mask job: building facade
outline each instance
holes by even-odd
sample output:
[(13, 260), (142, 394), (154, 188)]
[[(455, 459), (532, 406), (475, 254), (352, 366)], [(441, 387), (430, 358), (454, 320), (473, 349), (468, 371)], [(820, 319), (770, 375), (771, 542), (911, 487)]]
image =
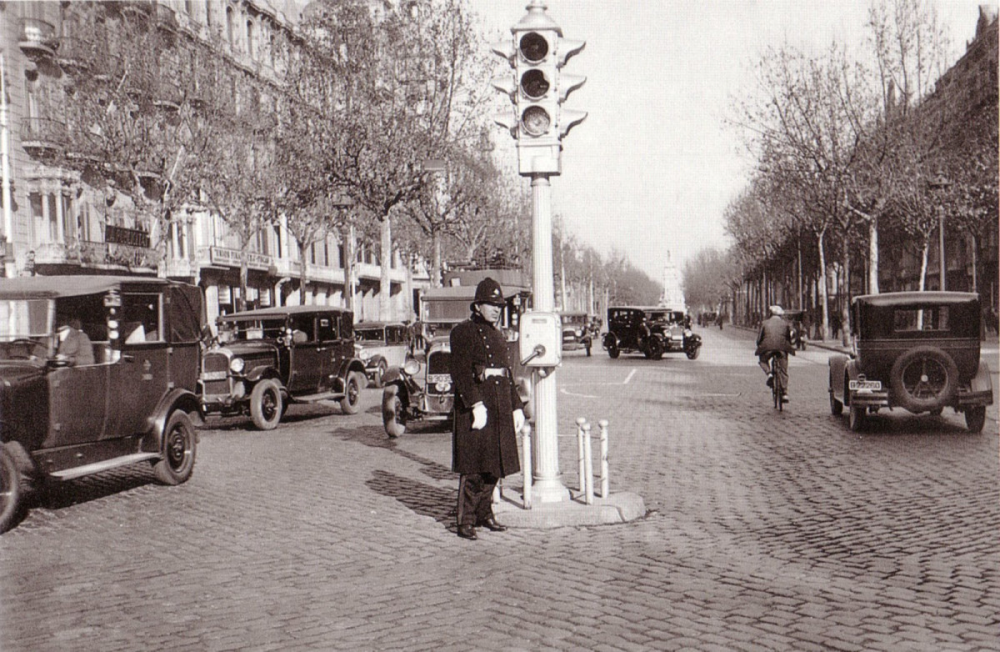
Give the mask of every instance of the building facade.
[[(125, 89), (135, 104), (125, 108), (142, 117), (134, 125), (152, 125), (147, 138), (167, 140), (184, 112), (197, 111), (208, 92), (239, 109), (250, 93), (280, 96), (285, 57), (294, 56), (295, 28), (303, 5), (293, 0), (162, 0), (111, 2), (0, 2), (0, 38), (4, 83), (5, 153), (2, 234), (3, 275), (129, 274), (162, 276), (198, 284), (205, 290), (210, 318), (236, 310), (241, 301), (249, 308), (300, 303), (301, 256), (308, 262), (304, 302), (354, 307), (356, 319), (378, 319), (381, 264), (390, 264), (393, 319), (413, 318), (415, 290), (427, 284), (426, 274), (417, 274), (395, 254), (382, 261), (377, 242), (366, 242), (351, 230), (323, 234), (302, 252), (288, 228), (288, 215), (258, 230), (244, 248), (234, 230), (207, 206), (191, 203), (169, 209), (161, 197), (181, 156), (151, 156), (124, 170), (115, 170), (97, 151), (117, 134), (81, 119), (80, 107), (103, 88)], [(103, 109), (107, 116), (124, 109), (111, 99)], [(240, 297), (240, 272), (246, 266), (246, 297)], [(130, 39), (155, 53), (142, 53)], [(220, 70), (209, 80), (201, 71)], [(144, 75), (143, 60), (154, 62)]]

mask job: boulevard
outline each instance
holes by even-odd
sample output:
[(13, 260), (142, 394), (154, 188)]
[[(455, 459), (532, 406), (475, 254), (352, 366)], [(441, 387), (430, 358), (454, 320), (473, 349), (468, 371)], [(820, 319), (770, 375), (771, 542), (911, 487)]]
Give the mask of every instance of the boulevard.
[[(400, 439), (388, 439), (380, 421), (380, 390), (367, 388), (359, 415), (346, 416), (335, 405), (293, 406), (276, 431), (256, 432), (248, 419), (210, 420), (201, 431), (194, 476), (180, 487), (161, 487), (148, 466), (138, 465), (53, 486), (35, 499), (26, 517), (0, 539), (0, 649), (8, 651), (271, 650), (1000, 650), (1000, 480), (997, 405), (990, 406), (983, 434), (967, 433), (961, 414), (917, 417), (898, 410), (875, 418), (868, 432), (852, 433), (844, 417), (831, 416), (826, 392), (828, 350), (811, 346), (790, 359), (790, 404), (777, 413), (753, 353), (753, 332), (728, 328), (697, 328), (705, 342), (694, 362), (675, 352), (658, 361), (627, 355), (613, 361), (597, 346), (592, 357), (568, 351), (557, 374), (560, 468), (564, 485), (576, 489), (575, 419), (610, 420), (611, 490), (639, 493), (649, 511), (645, 518), (622, 525), (481, 533), (474, 543), (454, 536), (457, 476), (451, 472), (451, 432), (437, 424), (417, 424)], [(998, 385), (996, 344), (983, 352)], [(505, 480), (509, 489), (521, 487), (519, 474)]]

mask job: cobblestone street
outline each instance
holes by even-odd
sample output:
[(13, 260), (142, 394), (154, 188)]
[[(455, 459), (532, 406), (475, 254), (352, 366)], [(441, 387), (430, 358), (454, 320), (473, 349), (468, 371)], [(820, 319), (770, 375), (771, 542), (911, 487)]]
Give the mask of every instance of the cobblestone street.
[[(558, 374), (560, 431), (571, 435), (577, 416), (611, 421), (611, 490), (639, 493), (650, 511), (644, 519), (624, 525), (483, 533), (475, 543), (457, 538), (453, 527), (457, 477), (450, 472), (451, 433), (438, 426), (420, 426), (396, 441), (386, 438), (379, 416), (379, 390), (367, 389), (361, 414), (344, 417), (336, 406), (294, 406), (275, 432), (253, 431), (248, 420), (211, 421), (202, 433), (192, 481), (174, 488), (157, 485), (147, 465), (58, 485), (36, 498), (24, 520), (0, 539), (0, 645), (4, 652), (178, 650), (830, 650), (1000, 650), (1000, 507), (997, 406), (990, 407), (984, 434), (969, 435), (959, 414), (920, 418), (898, 411), (876, 417), (872, 431), (859, 435), (830, 413), (826, 391), (828, 351), (812, 347), (791, 359), (790, 405), (776, 413), (752, 353), (752, 333), (700, 329), (706, 344), (695, 362), (673, 353), (656, 363), (638, 356), (568, 353)], [(559, 440), (564, 484), (576, 489), (575, 439)], [(983, 358), (997, 370), (996, 348)]]

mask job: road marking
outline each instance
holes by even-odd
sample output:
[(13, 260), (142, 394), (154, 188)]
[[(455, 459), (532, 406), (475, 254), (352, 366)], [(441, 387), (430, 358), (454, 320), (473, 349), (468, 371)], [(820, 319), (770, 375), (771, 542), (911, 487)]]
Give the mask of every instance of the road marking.
[(561, 394), (578, 397), (595, 399), (598, 398), (597, 396), (571, 392), (565, 389), (565, 387), (561, 387), (559, 391)]
[(627, 385), (636, 373), (637, 371), (634, 367), (622, 384)]

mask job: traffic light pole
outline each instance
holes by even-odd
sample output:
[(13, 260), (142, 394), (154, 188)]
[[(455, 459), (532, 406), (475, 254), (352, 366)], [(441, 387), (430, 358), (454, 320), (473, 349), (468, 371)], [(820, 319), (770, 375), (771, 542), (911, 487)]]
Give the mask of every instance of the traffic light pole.
[[(570, 494), (559, 478), (556, 368), (534, 371), (533, 386), (535, 405), (535, 464), (532, 496), (536, 502), (543, 503), (561, 502), (570, 498)], [(534, 309), (540, 312), (554, 312), (554, 290), (552, 244), (551, 187), (547, 174), (531, 174), (532, 210), (533, 285)]]

